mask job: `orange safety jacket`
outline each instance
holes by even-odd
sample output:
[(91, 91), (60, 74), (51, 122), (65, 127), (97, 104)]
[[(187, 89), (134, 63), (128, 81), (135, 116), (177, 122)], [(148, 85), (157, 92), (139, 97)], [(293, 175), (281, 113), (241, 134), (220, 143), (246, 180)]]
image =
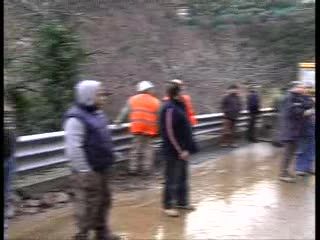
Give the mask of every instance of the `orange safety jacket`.
[[(186, 109), (187, 115), (191, 124), (192, 125), (198, 124), (197, 123), (197, 118), (196, 120), (195, 115), (191, 101), (191, 99), (190, 95), (182, 95), (182, 99), (186, 107)], [(163, 99), (165, 101), (169, 99), (166, 95)]]
[(136, 134), (143, 134), (147, 135), (154, 136), (158, 134), (158, 110), (160, 106), (160, 101), (155, 97), (149, 94), (138, 94), (129, 98), (130, 110), (129, 117), (130, 123), (130, 129), (131, 133)]

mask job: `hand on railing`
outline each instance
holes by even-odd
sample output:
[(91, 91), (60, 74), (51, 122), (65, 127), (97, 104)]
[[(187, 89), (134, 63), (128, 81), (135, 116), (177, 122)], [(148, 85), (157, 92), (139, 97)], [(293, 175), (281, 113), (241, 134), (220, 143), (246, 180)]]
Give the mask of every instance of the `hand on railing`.
[(114, 124), (114, 129), (116, 130), (121, 128), (122, 127), (122, 123), (118, 121), (115, 121)]

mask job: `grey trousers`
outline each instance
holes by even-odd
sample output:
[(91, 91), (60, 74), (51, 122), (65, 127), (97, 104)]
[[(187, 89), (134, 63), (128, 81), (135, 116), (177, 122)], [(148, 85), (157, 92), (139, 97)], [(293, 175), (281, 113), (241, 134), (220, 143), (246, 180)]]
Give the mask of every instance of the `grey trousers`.
[(87, 240), (89, 231), (93, 230), (97, 232), (97, 233), (102, 232), (107, 235), (111, 234), (110, 232), (108, 220), (111, 206), (111, 191), (109, 185), (108, 175), (109, 175), (107, 170), (101, 172), (95, 172), (93, 171), (81, 173), (72, 173), (71, 179), (73, 186), (74, 195), (73, 197), (77, 232), (74, 239), (79, 240)]
[(294, 157), (297, 147), (297, 142), (295, 141), (285, 141), (284, 144), (284, 153), (280, 171), (281, 171), (281, 175), (288, 175), (288, 171), (290, 166), (293, 161)]
[(144, 173), (151, 173), (153, 169), (154, 161), (154, 150), (152, 146), (152, 137), (145, 135), (141, 135), (139, 134), (135, 135), (134, 134), (133, 145), (130, 155), (129, 164), (129, 172), (134, 173), (141, 169)]

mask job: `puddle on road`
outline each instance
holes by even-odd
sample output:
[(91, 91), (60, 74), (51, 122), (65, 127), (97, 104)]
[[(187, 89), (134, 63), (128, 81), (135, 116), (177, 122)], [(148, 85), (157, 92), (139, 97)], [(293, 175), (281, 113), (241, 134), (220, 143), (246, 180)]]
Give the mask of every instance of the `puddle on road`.
[[(212, 162), (207, 162), (196, 168), (191, 170), (191, 202), (198, 208), (192, 213), (183, 212), (179, 218), (168, 218), (161, 210), (161, 190), (157, 188), (140, 191), (117, 193), (112, 211), (111, 220), (112, 229), (127, 239), (154, 239), (158, 240), (173, 239), (259, 239), (315, 239), (315, 208), (314, 177), (302, 178), (295, 184), (282, 183), (277, 180), (278, 166), (281, 156), (272, 155), (273, 149), (265, 144), (256, 144), (251, 148), (240, 149)], [(10, 240), (43, 239), (53, 240), (60, 239), (71, 239), (74, 232), (72, 208), (52, 210), (35, 216), (27, 216), (22, 219), (13, 221), (10, 227)], [(263, 152), (262, 157), (259, 152)]]

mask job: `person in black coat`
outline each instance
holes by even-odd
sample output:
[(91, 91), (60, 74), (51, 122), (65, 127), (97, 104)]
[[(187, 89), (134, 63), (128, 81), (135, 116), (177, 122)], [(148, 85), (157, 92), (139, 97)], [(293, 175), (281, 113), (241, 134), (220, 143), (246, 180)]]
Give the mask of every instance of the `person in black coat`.
[[(195, 143), (193, 139), (191, 125), (186, 114), (186, 107), (180, 99), (180, 94), (181, 88), (178, 84), (170, 83), (167, 89), (167, 95), (169, 99), (163, 106), (160, 115), (160, 132), (163, 143), (163, 149), (165, 160), (165, 186), (163, 196), (163, 206), (165, 213), (169, 216), (178, 216), (179, 214), (177, 208), (189, 210), (195, 209), (189, 205), (188, 191), (188, 160), (190, 159), (190, 155), (197, 151)], [(175, 205), (173, 201), (177, 201)]]
[(295, 82), (287, 95), (283, 101), (281, 108), (280, 117), (280, 139), (283, 143), (285, 149), (280, 171), (280, 180), (290, 182), (294, 182), (294, 176), (290, 175), (288, 170), (292, 162), (297, 146), (298, 141), (301, 137), (303, 128), (304, 116), (308, 115), (313, 105), (312, 102), (307, 100), (303, 94), (305, 90), (304, 86), (300, 82)]
[(273, 122), (272, 129), (272, 145), (276, 147), (282, 147), (283, 145), (280, 140), (280, 114), (283, 102), (288, 92), (286, 87), (282, 87), (280, 92), (275, 98), (273, 101), (272, 107), (274, 110), (274, 114), (272, 118), (272, 124)]
[(258, 94), (255, 90), (254, 88), (251, 88), (249, 93), (247, 97), (247, 109), (249, 113), (249, 122), (248, 126), (247, 135), (248, 140), (252, 142), (256, 142), (255, 130), (256, 120), (259, 113), (260, 105), (260, 99)]
[(224, 124), (221, 142), (221, 146), (223, 147), (230, 146), (234, 147), (238, 146), (234, 143), (236, 128), (235, 130), (236, 124), (236, 122), (240, 114), (241, 109), (242, 111), (242, 106), (241, 99), (239, 95), (239, 89), (237, 85), (233, 84), (228, 88), (228, 92), (227, 93), (224, 97), (222, 101), (221, 106), (222, 111), (224, 114)]

